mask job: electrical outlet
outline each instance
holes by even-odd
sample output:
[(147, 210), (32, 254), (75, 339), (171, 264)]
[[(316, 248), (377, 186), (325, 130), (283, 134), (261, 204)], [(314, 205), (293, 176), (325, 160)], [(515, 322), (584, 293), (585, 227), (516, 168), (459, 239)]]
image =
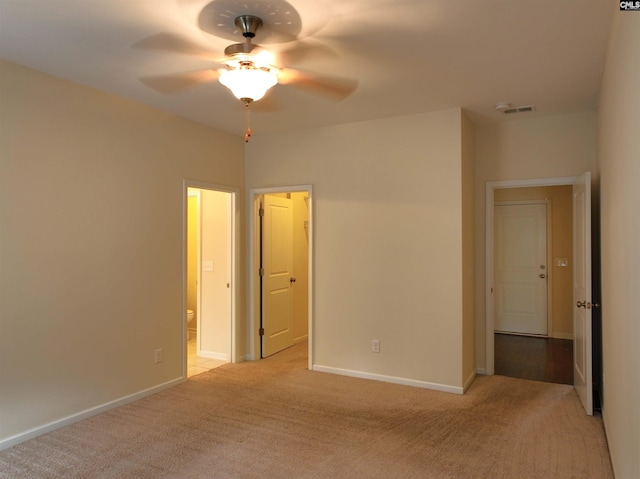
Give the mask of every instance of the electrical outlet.
[(371, 348), (373, 353), (379, 353), (380, 351), (380, 342), (378, 339), (374, 339), (373, 341), (372, 339)]
[(163, 349), (156, 349), (154, 355), (155, 363), (161, 363), (163, 360)]

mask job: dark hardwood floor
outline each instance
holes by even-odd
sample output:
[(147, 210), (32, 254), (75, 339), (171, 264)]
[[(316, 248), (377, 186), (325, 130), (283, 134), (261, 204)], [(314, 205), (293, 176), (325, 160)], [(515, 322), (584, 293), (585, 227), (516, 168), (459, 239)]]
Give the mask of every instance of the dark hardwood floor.
[(530, 337), (505, 334), (495, 334), (495, 374), (518, 378), (564, 384), (573, 384), (573, 341), (560, 339)]

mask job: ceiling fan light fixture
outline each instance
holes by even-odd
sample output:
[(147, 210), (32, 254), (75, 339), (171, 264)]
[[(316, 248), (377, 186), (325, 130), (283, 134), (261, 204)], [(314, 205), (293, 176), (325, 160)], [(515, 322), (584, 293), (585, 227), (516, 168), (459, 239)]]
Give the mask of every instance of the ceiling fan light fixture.
[(229, 88), (235, 97), (241, 100), (249, 99), (253, 101), (260, 100), (271, 87), (275, 86), (278, 82), (278, 68), (258, 68), (253, 65), (243, 65), (238, 68), (226, 69), (220, 69), (219, 82)]

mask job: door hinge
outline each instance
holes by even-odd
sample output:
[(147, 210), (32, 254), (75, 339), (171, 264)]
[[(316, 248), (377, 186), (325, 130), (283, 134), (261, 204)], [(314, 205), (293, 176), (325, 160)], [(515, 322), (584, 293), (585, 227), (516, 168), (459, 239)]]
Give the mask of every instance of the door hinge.
[(264, 268), (259, 268), (259, 276), (264, 276)]
[(259, 216), (262, 217), (264, 216), (264, 208), (259, 208)]
[(259, 328), (259, 334), (260, 336), (264, 336), (264, 328)]

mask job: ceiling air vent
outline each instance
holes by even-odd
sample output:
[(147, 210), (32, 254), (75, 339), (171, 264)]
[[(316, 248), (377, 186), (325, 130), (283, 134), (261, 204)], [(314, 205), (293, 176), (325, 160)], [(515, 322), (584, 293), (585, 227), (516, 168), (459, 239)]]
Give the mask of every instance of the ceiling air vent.
[(504, 110), (504, 114), (519, 113), (526, 112), (530, 112), (534, 110), (534, 106), (533, 105), (529, 105), (527, 106), (514, 107)]

